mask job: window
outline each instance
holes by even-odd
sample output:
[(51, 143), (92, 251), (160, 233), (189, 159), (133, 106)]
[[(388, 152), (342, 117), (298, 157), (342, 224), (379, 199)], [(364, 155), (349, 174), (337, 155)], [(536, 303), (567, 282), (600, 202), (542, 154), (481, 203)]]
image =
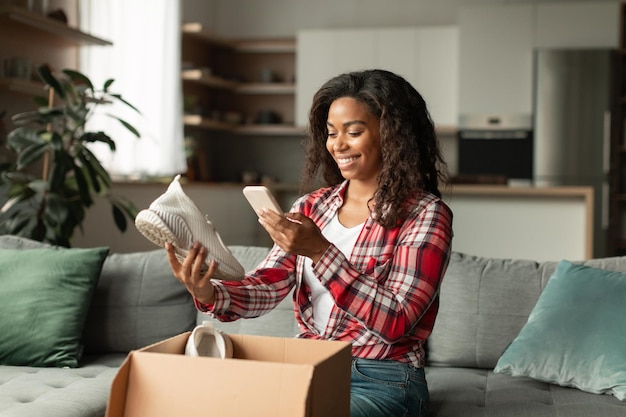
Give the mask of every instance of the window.
[(139, 130), (142, 136), (139, 140), (112, 118), (95, 116), (90, 128), (104, 130), (115, 140), (117, 151), (113, 153), (103, 146), (92, 149), (112, 176), (130, 179), (143, 179), (156, 176), (169, 176), (186, 171), (182, 118), (182, 90), (180, 74), (180, 0), (79, 0), (81, 30), (114, 42), (112, 46), (89, 46), (81, 48), (80, 70), (93, 80), (95, 87), (102, 86), (109, 77), (115, 80), (109, 90), (116, 92), (140, 110), (139, 115), (126, 108), (105, 108), (105, 112), (114, 114), (129, 122)]

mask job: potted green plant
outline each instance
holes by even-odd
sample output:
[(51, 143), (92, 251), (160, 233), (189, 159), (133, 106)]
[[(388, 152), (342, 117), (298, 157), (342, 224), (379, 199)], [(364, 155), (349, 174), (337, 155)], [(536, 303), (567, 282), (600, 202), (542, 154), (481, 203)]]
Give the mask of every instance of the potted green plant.
[[(17, 235), (70, 248), (72, 237), (77, 229), (81, 230), (87, 209), (93, 205), (95, 198), (105, 198), (110, 201), (114, 221), (118, 229), (123, 232), (127, 229), (127, 219), (134, 219), (138, 209), (131, 202), (111, 193), (112, 180), (110, 176), (89, 148), (89, 144), (99, 142), (106, 144), (113, 153), (116, 149), (114, 140), (103, 131), (86, 131), (86, 124), (97, 108), (118, 101), (138, 112), (138, 110), (119, 95), (112, 93), (109, 89), (114, 80), (107, 80), (101, 90), (96, 89), (88, 77), (77, 71), (66, 69), (56, 76), (46, 65), (38, 67), (38, 74), (49, 90), (49, 98), (39, 97), (35, 99), (39, 106), (37, 110), (13, 115), (12, 120), (17, 127), (8, 134), (6, 146), (16, 155), (11, 162), (0, 164), (0, 189), (5, 189), (6, 202), (0, 209), (0, 233)], [(140, 136), (137, 130), (127, 122), (109, 113), (136, 137)], [(55, 96), (60, 103), (52, 105)]]

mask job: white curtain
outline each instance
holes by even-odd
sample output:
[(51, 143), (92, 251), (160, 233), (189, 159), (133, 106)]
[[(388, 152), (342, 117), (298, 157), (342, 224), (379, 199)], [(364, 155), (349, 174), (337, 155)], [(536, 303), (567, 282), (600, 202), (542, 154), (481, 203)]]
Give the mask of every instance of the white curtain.
[(113, 119), (100, 115), (93, 118), (89, 129), (102, 129), (114, 139), (118, 151), (111, 153), (106, 146), (96, 146), (93, 150), (112, 176), (140, 179), (155, 176), (168, 176), (186, 171), (182, 118), (182, 91), (180, 73), (180, 21), (181, 9), (180, 0), (79, 0), (80, 25), (82, 30), (112, 42), (113, 46), (92, 46), (81, 48), (80, 70), (92, 80), (97, 89), (108, 79), (115, 79), (109, 91), (118, 93), (141, 111), (139, 115), (123, 106), (104, 106), (102, 113), (110, 113), (120, 117), (136, 127), (142, 136), (138, 139)]

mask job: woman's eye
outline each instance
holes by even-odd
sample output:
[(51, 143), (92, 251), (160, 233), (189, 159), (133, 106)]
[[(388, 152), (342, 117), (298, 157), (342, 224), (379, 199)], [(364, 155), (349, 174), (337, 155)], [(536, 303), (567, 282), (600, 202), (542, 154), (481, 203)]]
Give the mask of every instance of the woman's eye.
[(362, 133), (362, 131), (357, 131), (353, 132), (348, 132), (348, 135), (352, 137), (357, 137), (361, 135)]
[(328, 132), (328, 136), (329, 138), (333, 138), (337, 137), (337, 133), (335, 132)]

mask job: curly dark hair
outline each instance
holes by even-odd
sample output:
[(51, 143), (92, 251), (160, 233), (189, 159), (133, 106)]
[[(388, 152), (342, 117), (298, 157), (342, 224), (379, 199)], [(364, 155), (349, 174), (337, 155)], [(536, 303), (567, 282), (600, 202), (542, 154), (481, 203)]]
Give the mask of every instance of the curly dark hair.
[(337, 98), (350, 97), (366, 105), (369, 111), (380, 119), (380, 134), (383, 165), (377, 179), (378, 187), (374, 195), (373, 217), (382, 225), (390, 229), (408, 217), (411, 207), (409, 201), (424, 191), (440, 196), (439, 182), (447, 183), (447, 171), (435, 130), (424, 100), (415, 88), (402, 77), (385, 70), (374, 69), (342, 74), (327, 81), (315, 94), (310, 111), (308, 131), (305, 143), (306, 153), (302, 183), (302, 191), (308, 191), (317, 180), (322, 180), (328, 187), (345, 181), (336, 163), (326, 148), (326, 141), (328, 136), (327, 121), (330, 106)]

